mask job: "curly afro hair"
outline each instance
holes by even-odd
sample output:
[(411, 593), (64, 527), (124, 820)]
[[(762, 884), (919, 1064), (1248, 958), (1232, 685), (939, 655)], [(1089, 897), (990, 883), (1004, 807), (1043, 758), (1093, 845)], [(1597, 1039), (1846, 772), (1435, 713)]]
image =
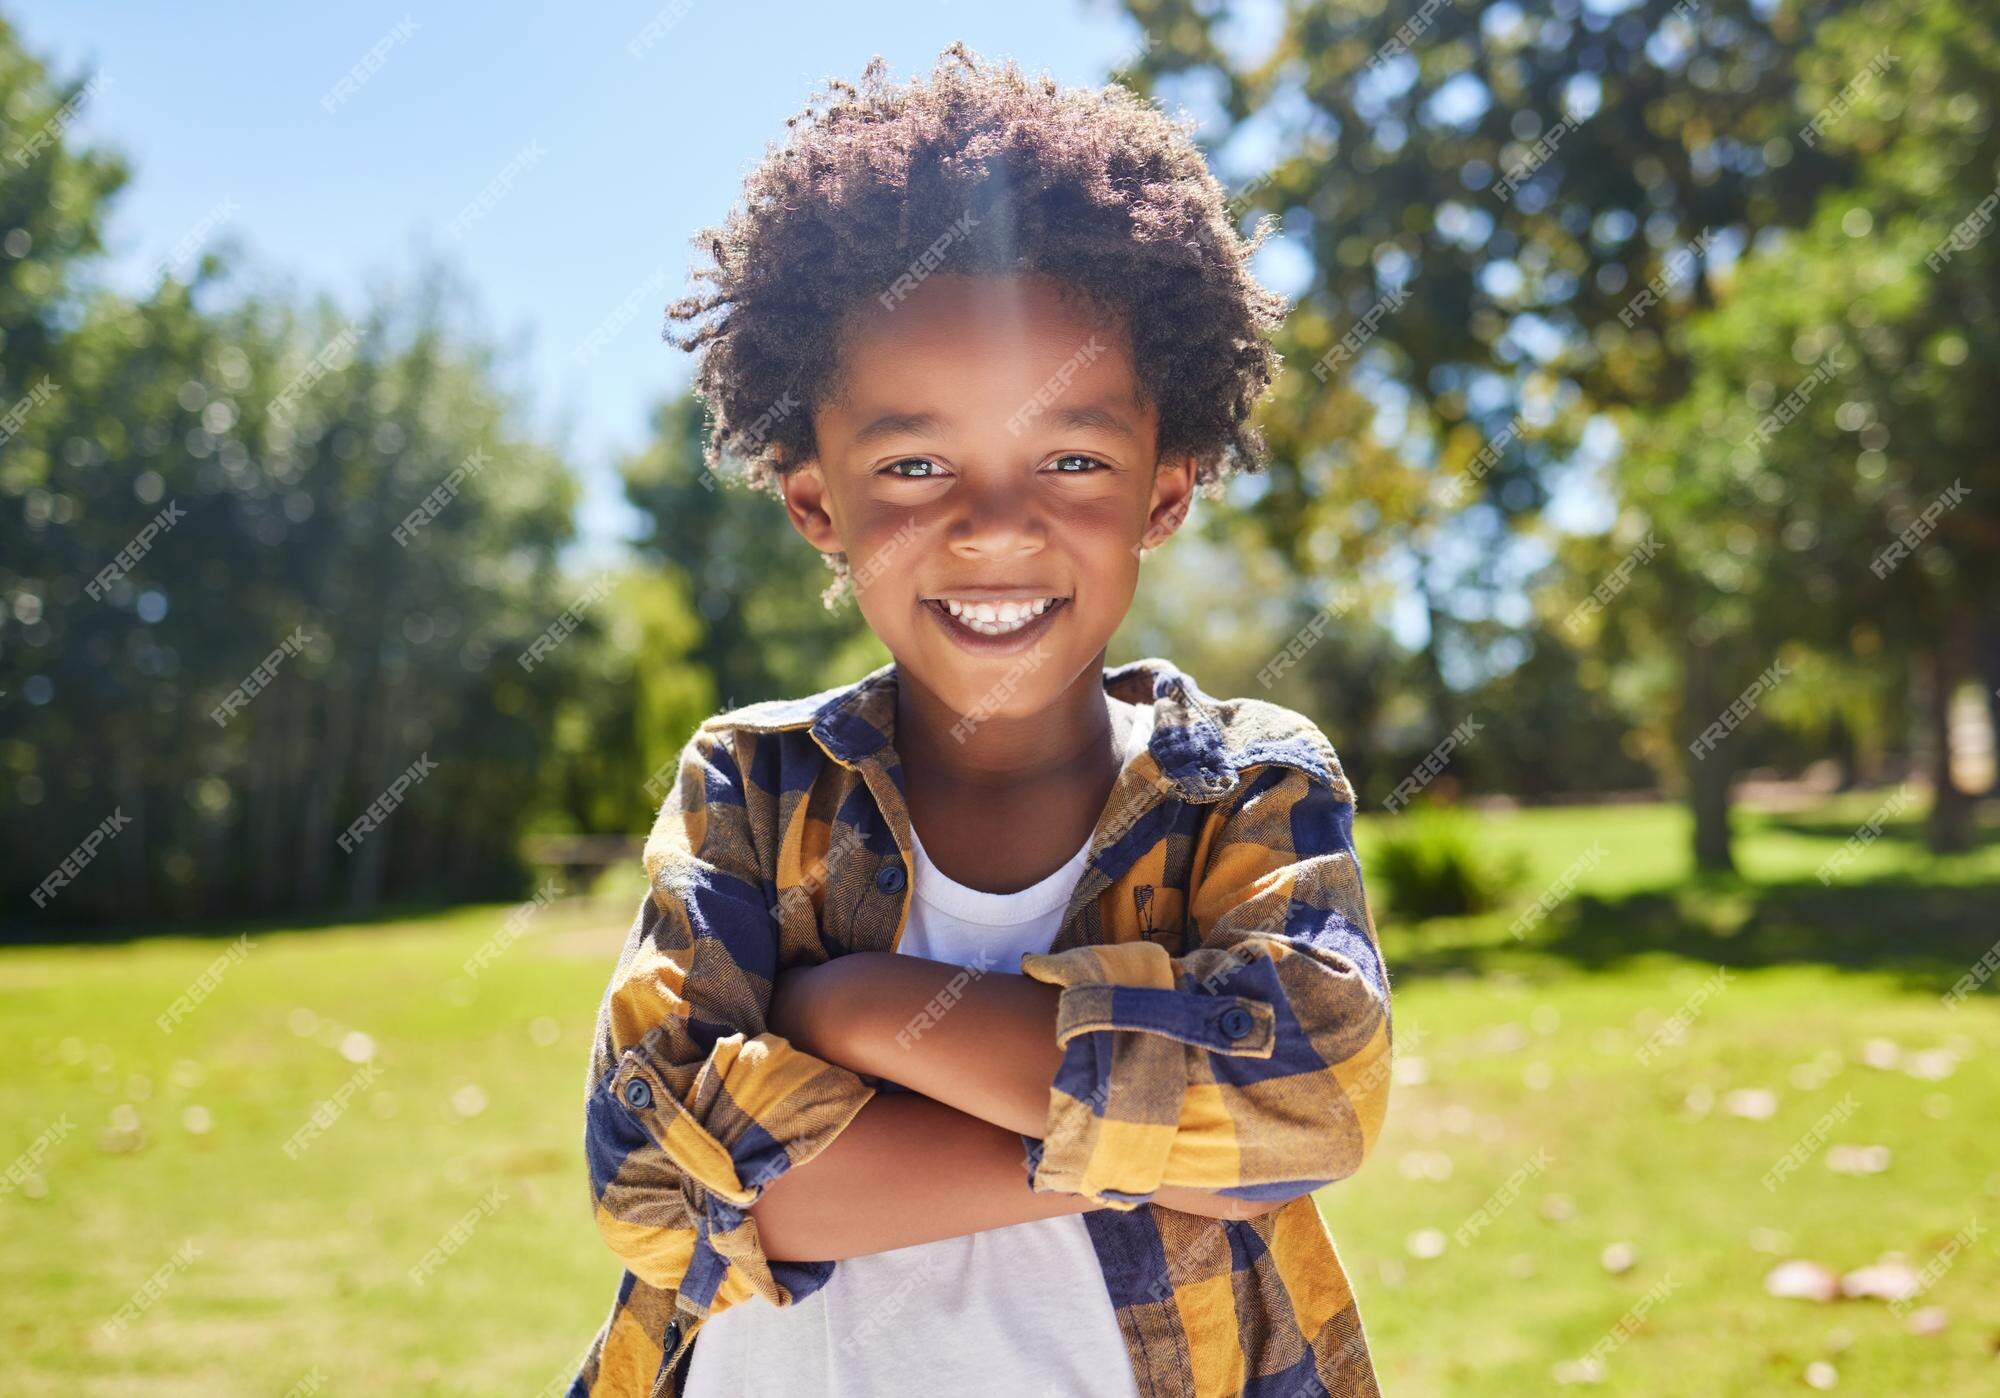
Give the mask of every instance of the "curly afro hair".
[[(1174, 120), (1121, 85), (1063, 89), (1051, 77), (1029, 78), (1011, 62), (989, 67), (961, 42), (944, 49), (929, 79), (892, 87), (879, 54), (868, 63), (859, 86), (830, 78), (745, 181), (743, 202), (691, 240), (708, 255), (690, 280), (709, 286), (669, 304), (663, 339), (698, 355), (693, 387), (711, 417), (705, 464), (719, 475), (726, 457), (740, 460), (747, 484), (775, 495), (782, 477), (814, 456), (812, 411), (840, 395), (838, 354), (851, 314), (927, 268), (977, 275), (1048, 274), (1110, 313), (1125, 332), (1143, 400), (1159, 407), (1158, 454), (1195, 457), (1197, 492), (1214, 499), (1228, 475), (1263, 469), (1266, 443), (1248, 419), (1280, 362), (1267, 339), (1289, 304), (1250, 275), (1249, 258), (1271, 231), (1265, 218), (1247, 240), (1239, 235), (1223, 189), (1191, 140), (1192, 120)], [(833, 607), (849, 583), (845, 554), (823, 555), (835, 576), (823, 599)]]

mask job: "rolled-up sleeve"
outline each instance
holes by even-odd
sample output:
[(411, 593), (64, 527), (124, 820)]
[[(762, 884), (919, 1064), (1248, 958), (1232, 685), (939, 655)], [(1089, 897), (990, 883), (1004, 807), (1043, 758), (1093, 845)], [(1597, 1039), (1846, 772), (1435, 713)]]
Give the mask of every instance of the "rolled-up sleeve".
[(749, 1209), (773, 1181), (828, 1146), (875, 1092), (853, 1072), (804, 1052), (766, 1029), (780, 935), (759, 861), (742, 771), (726, 734), (704, 728), (691, 739), (645, 850), (650, 886), (599, 1009), (584, 1139), (599, 1230), (629, 1271), (649, 1285), (678, 1292), (677, 1308), (702, 1316), (756, 1295), (782, 1306), (816, 1292), (832, 1276), (832, 1262), (772, 1262), (764, 1256)]
[(1165, 1184), (1253, 1200), (1291, 1198), (1355, 1173), (1379, 1137), (1387, 1106), (1391, 1045), (1388, 979), (1351, 839), (1354, 801), (1343, 776), (1331, 784), (1291, 765), (1269, 764), (1246, 771), (1238, 789), (1204, 824), (1187, 907), (1189, 949), (1177, 957), (1155, 941), (1125, 941), (1022, 956), (1022, 973), (1060, 987), (1056, 1036), (1064, 1052), (1053, 1084), (1046, 1134), (1029, 1155), (1032, 1188), (1080, 1193), (1111, 1208), (1135, 1208)]

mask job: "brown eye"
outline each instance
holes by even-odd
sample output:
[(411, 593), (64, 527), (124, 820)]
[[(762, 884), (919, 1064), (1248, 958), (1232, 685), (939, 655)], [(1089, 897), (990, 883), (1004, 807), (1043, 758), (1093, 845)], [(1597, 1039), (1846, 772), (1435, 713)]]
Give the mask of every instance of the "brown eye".
[[(1090, 469), (1109, 470), (1108, 466), (1094, 458), (1077, 454), (1070, 454), (1056, 459), (1052, 466), (1057, 468), (1056, 473), (1063, 474), (1086, 474)], [(1061, 470), (1061, 464), (1067, 462), (1079, 462), (1084, 464), (1085, 470)]]
[[(893, 463), (881, 473), (908, 479), (925, 479), (934, 478), (939, 469), (934, 463), (922, 458), (906, 458)], [(897, 469), (906, 465), (913, 465), (931, 468), (926, 474), (918, 475), (907, 474)]]

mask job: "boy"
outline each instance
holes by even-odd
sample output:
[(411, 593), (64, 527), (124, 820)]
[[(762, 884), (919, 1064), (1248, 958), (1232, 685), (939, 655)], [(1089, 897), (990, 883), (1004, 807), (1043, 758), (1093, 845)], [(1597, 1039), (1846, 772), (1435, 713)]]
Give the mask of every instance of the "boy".
[(645, 851), (651, 886), (603, 1000), (589, 1087), (586, 1140), (598, 1225), (627, 1268), (615, 1306), (570, 1391), (576, 1395), (1361, 1395), (1379, 1392), (1356, 1302), (1310, 1191), (1353, 1174), (1381, 1134), (1390, 1059), (1389, 985), (1349, 836), (1355, 799), (1330, 742), (1304, 717), (1261, 700), (1214, 700), (1167, 660), (1102, 665), (1136, 588), (1139, 562), (1232, 467), (1256, 468), (1263, 444), (1246, 420), (1276, 362), (1263, 338), (1284, 304), (1253, 281), (1218, 185), (1180, 129), (1121, 88), (1079, 92), (982, 65), (958, 44), (927, 81), (889, 89), (879, 58), (749, 177), (747, 208), (708, 236), (713, 293), (674, 304), (674, 320), (721, 316), (684, 337), (715, 423), (709, 461), (737, 454), (830, 564), (894, 659), (854, 684), (712, 717), (692, 737)]

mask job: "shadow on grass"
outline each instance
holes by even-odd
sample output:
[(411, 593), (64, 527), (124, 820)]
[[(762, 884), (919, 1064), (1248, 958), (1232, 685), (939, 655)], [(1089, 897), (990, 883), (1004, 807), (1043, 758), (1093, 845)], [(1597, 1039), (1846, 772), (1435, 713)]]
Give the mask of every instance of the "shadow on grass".
[[(1761, 813), (1759, 818), (1764, 828), (1797, 836), (1829, 840), (1837, 844), (1857, 834), (1858, 823), (1823, 816), (1813, 812), (1795, 813)], [(1904, 846), (1915, 852), (1922, 853), (1925, 846), (1925, 818), (1920, 814), (1883, 822), (1875, 839)], [(2000, 823), (1985, 822), (1974, 827), (1972, 850), (2000, 847)]]
[(1761, 884), (1719, 879), (1609, 898), (1578, 892), (1517, 943), (1498, 922), (1499, 936), (1460, 943), (1416, 929), (1398, 957), (1402, 976), (1482, 972), (1507, 963), (1517, 968), (1521, 953), (1557, 957), (1587, 971), (1613, 970), (1639, 956), (1665, 954), (1737, 969), (1810, 963), (1894, 975), (1909, 991), (1943, 995), (2000, 941), (2000, 882), (1949, 886), (1889, 878), (1862, 883), (1822, 886), (1817, 880)]
[(442, 916), (472, 905), (462, 901), (413, 900), (375, 904), (363, 910), (326, 909), (315, 912), (286, 913), (213, 921), (144, 920), (134, 924), (72, 925), (18, 921), (0, 922), (0, 951), (10, 947), (111, 946), (159, 938), (230, 940), (248, 934), (253, 940), (259, 935), (347, 928), (384, 927)]

